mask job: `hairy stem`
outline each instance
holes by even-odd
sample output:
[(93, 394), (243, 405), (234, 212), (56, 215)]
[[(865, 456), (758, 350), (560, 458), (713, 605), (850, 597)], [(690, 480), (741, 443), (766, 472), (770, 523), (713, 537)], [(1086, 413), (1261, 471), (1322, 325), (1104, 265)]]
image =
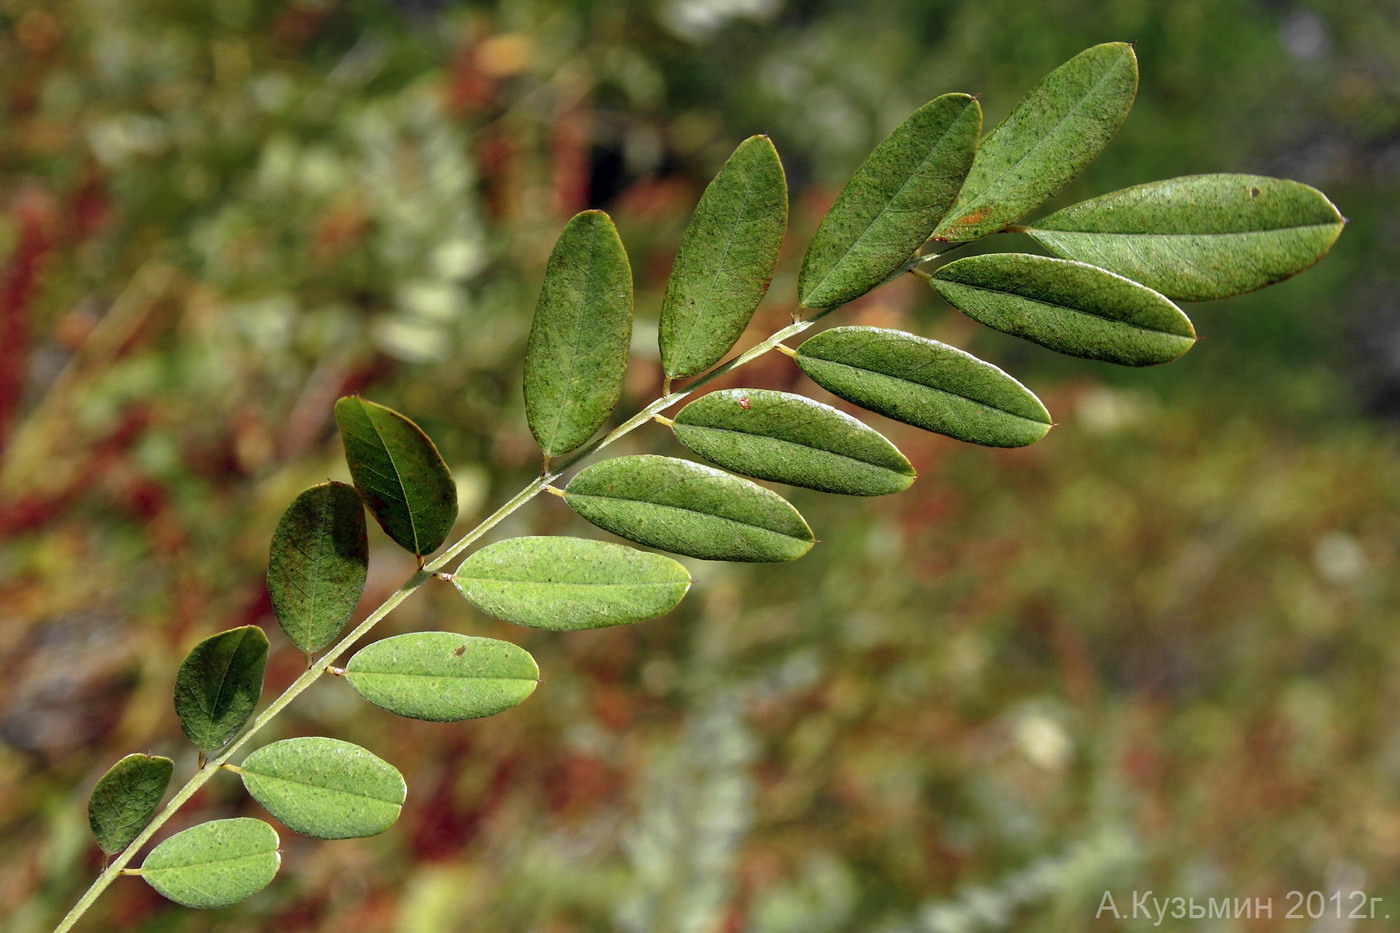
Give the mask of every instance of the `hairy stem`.
[[(542, 492), (570, 468), (651, 420), (654, 416), (688, 397), (700, 388), (775, 348), (782, 341), (806, 330), (835, 308), (828, 308), (786, 326), (757, 345), (691, 382), (682, 390), (670, 391), (669, 379), (662, 396), (558, 466), (547, 464), (546, 471), (412, 576), (367, 617), (302, 673), (217, 755), (208, 759), (132, 842), (109, 863), (55, 929), (54, 933), (69, 931), (115, 878), (134, 872), (126, 867), (136, 854), (229, 759), (297, 697), (328, 672), (336, 670), (331, 664), (417, 589), (436, 576), (437, 572), (511, 514)], [(913, 268), (909, 263), (900, 273)]]

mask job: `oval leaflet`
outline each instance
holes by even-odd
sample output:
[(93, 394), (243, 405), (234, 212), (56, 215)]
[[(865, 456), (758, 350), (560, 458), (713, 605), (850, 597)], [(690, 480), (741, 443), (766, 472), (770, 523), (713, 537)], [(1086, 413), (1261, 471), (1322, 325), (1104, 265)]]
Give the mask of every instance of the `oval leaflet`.
[(718, 362), (740, 337), (767, 290), (777, 264), (787, 221), (787, 194), (784, 170), (775, 148), (766, 136), (753, 136), (741, 143), (706, 189), (682, 238), (667, 286), (659, 321), (659, 345), (663, 368), (668, 377), (695, 375)]
[(964, 241), (995, 233), (1037, 207), (1082, 171), (1105, 147), (1130, 111), (1137, 90), (1137, 61), (1131, 46), (1120, 41), (1091, 46), (1054, 70), (1032, 89), (1010, 114), (984, 138), (954, 207), (934, 232), (934, 239)]
[(455, 721), (489, 716), (518, 705), (533, 692), (539, 681), (539, 668), (527, 652), (508, 642), (447, 632), (418, 632), (395, 636), (372, 643), (355, 654), (345, 668), (345, 678), (362, 697), (374, 705), (406, 717), (436, 722)]
[(934, 271), (930, 284), (948, 302), (968, 316), (989, 327), (1031, 341), (1063, 354), (1132, 366), (1152, 365), (1172, 361), (1188, 351), (1195, 341), (1195, 330), (1186, 315), (1171, 301), (1155, 291), (1106, 270), (1082, 263), (1025, 254), (989, 254), (957, 260)]
[(302, 737), (274, 742), (251, 753), (237, 769), (247, 790), (270, 813), (294, 832), (322, 839), (337, 839), (370, 836), (387, 829), (398, 817), (407, 793), (403, 777), (394, 767), (362, 747), (336, 739), (321, 737)]
[(205, 822), (171, 836), (149, 853), (140, 870), (141, 877), (164, 897), (191, 908), (216, 908), (228, 906), (243, 900), (265, 887), (275, 875), (280, 864), (279, 839), (272, 827), (263, 821), (249, 818), (235, 818)]
[(981, 125), (981, 107), (969, 94), (945, 94), (924, 105), (891, 132), (863, 162), (824, 217), (805, 254), (798, 285), (800, 303), (809, 309), (827, 308), (850, 301), (880, 284), (922, 245), (955, 200), (973, 161)]
[(275, 617), (292, 642), (304, 652), (311, 653), (329, 644), (351, 618), (367, 580), (368, 548), (364, 509), (359, 494), (349, 485), (329, 482), (308, 488), (291, 503), (279, 521), (270, 546), (267, 582)]
[(411, 420), (391, 409), (355, 396), (339, 398), (333, 410), (344, 443), (346, 458), (354, 483), (372, 514), (388, 536), (406, 550), (420, 557), (437, 549), (447, 537), (455, 521), (458, 508), (455, 484), (447, 467), (431, 439)]
[(105, 854), (112, 855), (129, 845), (154, 816), (167, 788), (173, 772), (173, 762), (170, 758), (140, 754), (130, 754), (121, 759), (99, 779), (89, 798), (89, 823), (99, 846)]
[(453, 583), (465, 598), (487, 615), (520, 625), (551, 630), (576, 630), (631, 623), (662, 615), (676, 606), (692, 583), (687, 570), (671, 558), (616, 544), (579, 538), (537, 536), (508, 539), (483, 548), (467, 558), (453, 575)]
[(528, 425), (547, 459), (582, 445), (596, 432), (618, 401), (627, 364), (632, 326), (632, 276), (625, 249), (608, 214), (594, 210), (577, 213), (561, 232), (548, 263), (528, 339), (525, 358), (524, 393)]
[(1346, 222), (1322, 192), (1298, 182), (1252, 175), (1211, 174), (1176, 178), (1135, 186), (1067, 207), (1033, 224), (1026, 232), (1057, 256), (1106, 268), (1175, 299), (1197, 301), (1218, 299), (1264, 287), (1307, 269), (1329, 251)]
[(797, 363), (810, 378), (837, 396), (892, 419), (967, 442), (996, 447), (1025, 446), (1043, 437), (1052, 424), (1049, 414), (1036, 396), (1004, 371), (956, 348), (908, 333), (880, 328), (854, 326), (833, 328), (808, 339), (798, 348)]
[(916, 476), (911, 464), (885, 437), (856, 419), (832, 407), (795, 394), (763, 389), (728, 389), (709, 393), (684, 406), (674, 419), (673, 431), (680, 442), (696, 453), (729, 470), (757, 478), (834, 493), (865, 496), (889, 494), (907, 489)]
[(777, 494), (747, 480), (690, 461), (650, 455), (616, 457), (595, 464), (578, 473), (565, 488), (565, 502), (581, 516), (596, 525), (635, 542), (671, 552), (704, 559), (755, 562), (788, 561), (804, 555), (815, 542), (810, 529), (795, 508)]
[(261, 694), (269, 644), (266, 636), (258, 626), (249, 625), (221, 632), (198, 643), (185, 658), (177, 672), (174, 691), (174, 704), (183, 732), (200, 751), (211, 751), (224, 745), (240, 730), (252, 713)]

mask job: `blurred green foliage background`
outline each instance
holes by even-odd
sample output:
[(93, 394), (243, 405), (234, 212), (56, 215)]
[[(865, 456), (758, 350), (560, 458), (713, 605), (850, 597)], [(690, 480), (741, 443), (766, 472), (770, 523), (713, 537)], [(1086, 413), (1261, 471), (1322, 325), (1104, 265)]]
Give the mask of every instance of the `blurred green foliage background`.
[[(629, 629), (566, 635), (518, 631), (478, 615), (445, 586), (413, 599), (381, 627), (382, 634), (432, 627), (510, 638), (536, 653), (546, 682), (523, 708), (483, 722), (431, 726), (367, 710), (342, 683), (323, 683), (282, 717), (275, 736), (325, 733), (365, 744), (405, 772), (410, 799), (398, 827), (375, 838), (323, 844), (284, 833), (281, 877), (252, 901), (212, 916), (169, 905), (136, 880), (115, 884), (85, 921), (84, 930), (763, 933), (1141, 930), (1151, 921), (1093, 920), (1103, 892), (1273, 899), (1272, 920), (1190, 924), (1192, 930), (1288, 930), (1286, 891), (1366, 891), (1400, 915), (1400, 510), (1400, 210), (1400, 7), (1378, 0), (863, 0), (500, 0), (0, 0), (0, 863), (0, 915), (15, 933), (49, 929), (101, 865), (86, 828), (86, 792), (113, 760), (134, 750), (175, 756), (179, 781), (194, 767), (170, 709), (172, 673), (194, 640), (241, 623), (273, 625), (263, 583), (267, 542), (280, 511), (303, 486), (346, 475), (329, 412), (335, 397), (355, 390), (413, 416), (439, 443), (460, 482), (463, 527), (521, 486), (538, 466), (521, 411), (519, 359), (545, 260), (564, 219), (585, 206), (611, 211), (630, 250), (639, 290), (636, 353), (622, 407), (631, 412), (659, 389), (654, 316), (676, 244), (703, 185), (742, 138), (770, 132), (789, 170), (794, 213), (785, 262), (754, 327), (769, 333), (790, 311), (797, 261), (824, 208), (869, 149), (914, 107), (947, 90), (978, 92), (992, 126), (1042, 74), (1091, 43), (1135, 40), (1143, 77), (1136, 109), (1107, 152), (1051, 206), (1170, 175), (1233, 170), (1291, 177), (1321, 187), (1353, 222), (1330, 257), (1299, 278), (1231, 302), (1187, 308), (1204, 339), (1180, 363), (1147, 373), (1064, 359), (959, 320), (916, 281), (895, 283), (840, 313), (841, 321), (898, 326), (954, 343), (1003, 365), (1041, 394), (1061, 425), (1026, 451), (984, 451), (881, 422), (922, 473), (911, 493), (869, 502), (793, 493), (823, 542), (799, 564), (758, 567), (692, 563), (697, 586), (672, 616)], [(183, 820), (261, 813), (232, 778), (213, 782)], [(525, 510), (503, 533), (592, 533), (550, 499)], [(367, 602), (377, 605), (412, 564), (377, 536)], [(749, 366), (744, 382), (815, 393), (780, 356)], [(269, 691), (294, 678), (302, 656), (282, 639), (269, 664)], [(660, 428), (630, 436), (629, 450), (676, 453)]]

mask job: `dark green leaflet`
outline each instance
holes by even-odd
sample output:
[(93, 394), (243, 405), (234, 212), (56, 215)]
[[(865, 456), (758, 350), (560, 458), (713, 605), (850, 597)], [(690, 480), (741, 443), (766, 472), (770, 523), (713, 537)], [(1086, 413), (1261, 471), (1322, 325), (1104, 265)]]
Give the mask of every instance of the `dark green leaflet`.
[(703, 194), (680, 245), (660, 313), (659, 340), (663, 369), (668, 378), (698, 374), (718, 362), (741, 336), (767, 290), (777, 264), (787, 221), (787, 196), (785, 176), (778, 154), (766, 136), (753, 136), (740, 145)]
[(627, 364), (632, 326), (632, 275), (625, 250), (610, 217), (601, 211), (586, 211), (574, 216), (561, 234), (550, 257), (527, 344), (524, 379), (527, 423), (547, 459), (579, 447), (597, 431), (618, 401)]
[(89, 823), (100, 848), (109, 856), (126, 848), (150, 821), (159, 807), (173, 772), (173, 761), (166, 757), (132, 754), (118, 761), (96, 784), (89, 798)]
[(260, 628), (249, 625), (221, 632), (198, 643), (184, 660), (177, 672), (174, 693), (175, 708), (185, 735), (202, 751), (211, 751), (224, 745), (239, 731), (251, 715), (261, 694), (268, 651), (268, 640)]
[(368, 546), (364, 508), (358, 493), (352, 487), (330, 481), (310, 488), (298, 496), (283, 514), (274, 534), (270, 549), (267, 583), (274, 612), (280, 626), (296, 646), (309, 654), (329, 644), (349, 620), (361, 596), (367, 578)]
[(1056, 69), (1031, 90), (1010, 115), (984, 138), (954, 207), (933, 234), (934, 238), (952, 241), (972, 240), (999, 231), (1040, 205), (1082, 171), (1102, 151), (1130, 111), (1137, 88), (1137, 61), (1130, 44), (1115, 42), (1092, 46)]
[(926, 241), (955, 199), (975, 155), (981, 123), (980, 105), (966, 94), (948, 94), (927, 103), (891, 132), (861, 165), (824, 218), (808, 248), (799, 277), (799, 299), (803, 307), (819, 309), (853, 300), (881, 283)]
[(432, 441), (415, 423), (391, 409), (354, 396), (340, 399), (335, 406), (335, 416), (344, 442), (347, 462), (354, 482), (370, 511), (390, 538), (402, 547), (420, 557), (437, 549), (449, 534), (457, 516), (456, 490), (450, 472)]

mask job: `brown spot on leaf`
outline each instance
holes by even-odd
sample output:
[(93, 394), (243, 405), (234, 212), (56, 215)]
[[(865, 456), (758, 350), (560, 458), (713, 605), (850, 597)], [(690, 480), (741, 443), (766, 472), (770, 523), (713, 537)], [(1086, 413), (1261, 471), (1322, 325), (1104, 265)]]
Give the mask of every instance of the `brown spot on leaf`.
[(981, 222), (988, 214), (990, 208), (982, 208), (971, 212), (959, 218), (953, 222), (952, 226), (959, 227), (971, 226)]

